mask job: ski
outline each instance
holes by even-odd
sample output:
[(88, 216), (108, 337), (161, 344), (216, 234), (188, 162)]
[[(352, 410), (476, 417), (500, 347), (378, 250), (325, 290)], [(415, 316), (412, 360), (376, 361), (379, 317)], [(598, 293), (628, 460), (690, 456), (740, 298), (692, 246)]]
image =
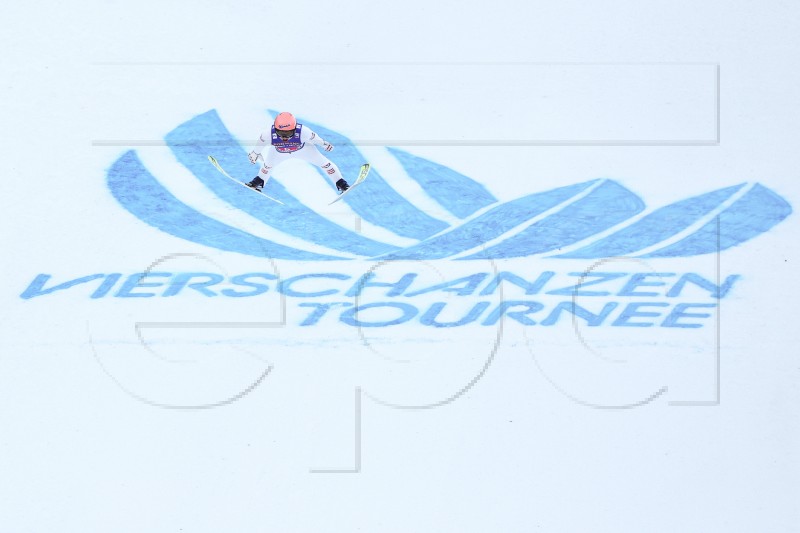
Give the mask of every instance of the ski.
[(249, 187), (244, 183), (234, 178), (227, 173), (220, 165), (216, 159), (212, 156), (208, 154), (208, 159), (215, 168), (222, 174), (226, 177), (232, 180), (242, 186), (270, 200), (282, 205), (286, 205), (279, 200), (261, 192), (256, 190)]
[(337, 202), (359, 185), (364, 182), (368, 175), (370, 170), (370, 163), (365, 163), (361, 165), (359, 173), (355, 181), (346, 191), (342, 193), (336, 198), (327, 205), (330, 205)]

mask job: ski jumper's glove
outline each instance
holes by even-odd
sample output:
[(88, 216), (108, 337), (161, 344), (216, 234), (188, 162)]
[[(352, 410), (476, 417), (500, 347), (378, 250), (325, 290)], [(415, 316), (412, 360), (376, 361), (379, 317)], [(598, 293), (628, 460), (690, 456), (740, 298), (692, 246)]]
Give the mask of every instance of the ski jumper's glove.
[(261, 155), (254, 151), (251, 151), (248, 156), (251, 163), (255, 164), (260, 156)]

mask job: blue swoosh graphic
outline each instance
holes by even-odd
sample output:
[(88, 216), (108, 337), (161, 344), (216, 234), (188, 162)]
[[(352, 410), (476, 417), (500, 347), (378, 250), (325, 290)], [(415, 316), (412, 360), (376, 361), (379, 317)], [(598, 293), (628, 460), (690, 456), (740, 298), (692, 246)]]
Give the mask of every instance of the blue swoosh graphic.
[(272, 177), (269, 182), (269, 193), (287, 205), (279, 209), (267, 204), (249, 191), (232, 183), (209, 164), (207, 158), (208, 154), (215, 154), (221, 165), (237, 176), (251, 176), (257, 174), (258, 167), (249, 163), (245, 152), (224, 125), (215, 110), (197, 116), (182, 124), (166, 135), (165, 140), (177, 159), (214, 193), (227, 202), (266, 224), (285, 233), (344, 252), (365, 256), (372, 256), (396, 250), (397, 247), (369, 239), (336, 225), (301, 203)]
[[(771, 229), (792, 213), (792, 207), (782, 197), (758, 183), (748, 190), (743, 183), (692, 197), (655, 210), (633, 222), (628, 222), (646, 208), (640, 197), (612, 180), (594, 180), (549, 190), (499, 204), (483, 185), (446, 167), (392, 147), (387, 149), (429, 196), (463, 223), (454, 227), (421, 211), (392, 188), (375, 170), (358, 193), (345, 198), (352, 209), (366, 220), (402, 236), (421, 241), (405, 248), (367, 238), (333, 223), (300, 202), (273, 177), (268, 184), (267, 192), (287, 204), (279, 208), (265, 205), (263, 199), (224, 178), (206, 161), (212, 153), (228, 171), (244, 180), (255, 172), (240, 144), (226, 128), (214, 109), (184, 122), (165, 137), (175, 157), (221, 199), (280, 232), (350, 255), (343, 257), (293, 248), (251, 234), (202, 214), (173, 196), (145, 167), (134, 151), (125, 152), (109, 169), (106, 180), (111, 193), (124, 208), (148, 224), (174, 236), (214, 248), (261, 257), (309, 261), (346, 260), (355, 255), (374, 260), (440, 259), (468, 253), (462, 260), (513, 258), (553, 252), (567, 246), (581, 246), (575, 250), (550, 257), (591, 259), (629, 255), (647, 249), (654, 250), (639, 257), (656, 258), (683, 257), (711, 253), (733, 247)], [(317, 124), (305, 123), (338, 146), (336, 163), (351, 174), (365, 159), (346, 137)], [(674, 242), (676, 235), (693, 232)], [(603, 238), (592, 237), (612, 230)], [(324, 173), (324, 182), (332, 186)]]
[(641, 212), (645, 206), (642, 200), (630, 191), (615, 182), (609, 180), (603, 183), (584, 197), (574, 202), (558, 212), (532, 225), (522, 232), (478, 253), (468, 256), (462, 259), (486, 259), (518, 257), (548, 252), (572, 244), (616, 225)]
[(677, 202), (659, 209), (628, 226), (587, 246), (559, 256), (565, 258), (587, 258), (610, 257), (630, 255), (637, 251), (659, 243), (677, 234), (696, 222), (715, 208), (744, 186), (744, 184), (739, 184)]
[(433, 259), (447, 257), (475, 247), (481, 243), (494, 239), (547, 210), (578, 194), (598, 180), (559, 188), (541, 193), (532, 194), (516, 200), (510, 201), (494, 208), (466, 223), (445, 233), (433, 237), (421, 243), (387, 255), (381, 259)]
[(420, 184), (427, 194), (455, 216), (462, 219), (467, 217), (487, 206), (497, 202), (496, 198), (489, 193), (483, 185), (447, 167), (413, 155), (399, 149), (388, 147), (388, 151), (399, 161), (409, 176)]
[(208, 217), (184, 204), (162, 186), (144, 166), (134, 151), (128, 151), (113, 164), (107, 175), (107, 182), (110, 190), (119, 203), (136, 217), (160, 230), (180, 238), (218, 249), (243, 253), (259, 257), (300, 260), (336, 260), (345, 258), (318, 254), (295, 249), (252, 235)]
[[(401, 236), (422, 240), (446, 229), (450, 225), (423, 212), (392, 188), (376, 169), (372, 169), (368, 180), (359, 186), (359, 194), (349, 195), (343, 199), (359, 216), (373, 224), (387, 229)], [(335, 146), (335, 160), (343, 174), (350, 177), (355, 176), (360, 166), (366, 159), (347, 137), (315, 123), (298, 119), (300, 123), (306, 124), (326, 140)]]
[(726, 249), (746, 241), (761, 233), (766, 232), (791, 214), (792, 208), (784, 199), (757, 183), (753, 188), (718, 215), (719, 225), (714, 219), (691, 235), (669, 246), (640, 257), (670, 257), (699, 255)]

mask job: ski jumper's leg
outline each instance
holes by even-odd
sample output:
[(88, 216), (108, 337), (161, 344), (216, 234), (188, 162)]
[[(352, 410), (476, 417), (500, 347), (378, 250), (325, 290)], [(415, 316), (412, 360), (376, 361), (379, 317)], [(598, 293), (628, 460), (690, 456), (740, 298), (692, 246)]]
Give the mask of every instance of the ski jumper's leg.
[(343, 177), (337, 165), (327, 158), (312, 145), (306, 144), (303, 148), (295, 152), (296, 156), (306, 161), (319, 167), (326, 173), (333, 184)]
[(265, 184), (269, 179), (271, 170), (280, 163), (283, 159), (281, 154), (271, 147), (268, 147), (262, 154), (263, 164), (260, 169), (257, 177), (261, 179)]

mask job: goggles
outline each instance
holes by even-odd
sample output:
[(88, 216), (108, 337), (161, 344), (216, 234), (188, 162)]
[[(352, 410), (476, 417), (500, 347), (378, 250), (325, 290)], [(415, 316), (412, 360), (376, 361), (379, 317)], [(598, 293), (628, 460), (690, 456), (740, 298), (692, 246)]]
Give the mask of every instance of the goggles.
[(295, 134), (295, 130), (294, 128), (290, 130), (280, 130), (276, 129), (275, 131), (277, 136), (282, 139), (290, 139)]

